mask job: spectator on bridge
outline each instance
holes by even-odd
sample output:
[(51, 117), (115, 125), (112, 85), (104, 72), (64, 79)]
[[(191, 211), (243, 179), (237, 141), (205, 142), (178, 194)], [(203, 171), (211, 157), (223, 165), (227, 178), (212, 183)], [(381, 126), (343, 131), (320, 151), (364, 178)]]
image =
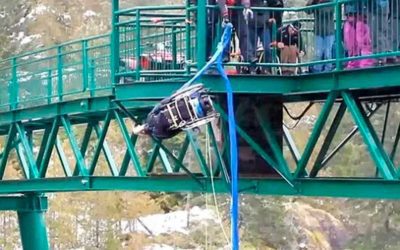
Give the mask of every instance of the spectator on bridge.
[[(326, 6), (328, 7), (318, 8), (307, 11), (308, 14), (314, 13), (314, 23), (315, 45), (315, 52), (316, 60), (329, 60), (333, 58), (332, 52), (333, 46), (335, 39), (334, 14), (334, 10), (333, 6)], [(315, 65), (312, 69), (313, 72), (327, 72), (331, 71), (333, 67), (332, 63), (328, 63), (326, 64), (319, 64)], [(331, 0), (308, 0), (307, 5), (308, 6), (326, 3), (331, 2)]]
[[(280, 49), (280, 63), (290, 63), (294, 64), (298, 62), (297, 61), (298, 56), (304, 55), (304, 50), (300, 32), (301, 24), (297, 21), (293, 22), (293, 23), (279, 29), (277, 33), (277, 43), (271, 43)], [(297, 67), (282, 67), (282, 75), (294, 75)]]
[[(364, 10), (365, 4), (358, 2), (354, 3), (350, 3), (345, 5), (345, 9), (346, 19), (343, 30), (344, 38), (344, 44), (349, 56), (350, 57), (372, 55), (372, 45), (370, 29), (367, 23), (366, 13)], [(374, 65), (374, 59), (370, 58), (371, 59), (352, 60), (347, 63), (346, 69), (351, 69), (369, 67)]]
[[(389, 0), (390, 12), (390, 21), (389, 19), (390, 25), (390, 33), (389, 31), (391, 44), (392, 51), (399, 51), (400, 47), (400, 0)], [(398, 56), (395, 62), (398, 62), (400, 57)]]
[[(211, 8), (207, 8), (207, 12), (206, 35), (205, 39), (206, 47), (206, 59), (209, 60), (213, 54), (213, 46), (215, 41), (218, 41), (219, 38), (217, 32), (217, 25), (222, 22), (228, 22), (228, 11), (226, 2), (232, 2), (232, 0), (207, 0), (206, 3), (208, 5), (219, 5), (219, 10)], [(230, 58), (230, 49), (226, 48), (224, 52), (223, 58), (224, 62), (228, 62)], [(197, 5), (197, 0), (189, 0), (191, 5)], [(191, 20), (187, 20), (188, 22), (192, 22)]]
[[(208, 0), (207, 3), (209, 5), (218, 5), (220, 10), (212, 9), (207, 9), (207, 25), (206, 50), (207, 60), (209, 60), (213, 54), (213, 46), (216, 41), (220, 41), (217, 32), (217, 25), (223, 22), (228, 22), (229, 19), (228, 14), (227, 3), (233, 0)], [(230, 48), (225, 48), (223, 56), (223, 62), (229, 62), (230, 58)]]
[[(246, 74), (255, 72), (256, 68), (254, 64), (258, 62), (257, 49), (258, 42), (260, 41), (263, 47), (264, 53), (264, 62), (272, 62), (272, 58), (270, 46), (271, 40), (271, 28), (277, 21), (281, 22), (281, 14), (276, 14), (272, 11), (265, 10), (259, 11), (253, 11), (250, 7), (283, 7), (283, 0), (271, 0), (267, 1), (263, 0), (241, 0), (241, 3), (244, 8), (243, 15), (239, 15), (238, 25), (239, 41), (239, 46), (244, 62), (249, 62), (253, 65), (250, 67), (243, 67), (241, 72)], [(270, 68), (267, 68), (266, 73), (270, 73)], [(278, 17), (278, 20), (277, 20), (273, 17)]]
[[(389, 52), (391, 47), (392, 47), (388, 38), (389, 30), (389, 0), (370, 0), (368, 3), (369, 14), (368, 17), (368, 22), (371, 26), (372, 36), (373, 53), (375, 54)], [(378, 65), (382, 65), (386, 63), (388, 58), (383, 57), (378, 60)]]

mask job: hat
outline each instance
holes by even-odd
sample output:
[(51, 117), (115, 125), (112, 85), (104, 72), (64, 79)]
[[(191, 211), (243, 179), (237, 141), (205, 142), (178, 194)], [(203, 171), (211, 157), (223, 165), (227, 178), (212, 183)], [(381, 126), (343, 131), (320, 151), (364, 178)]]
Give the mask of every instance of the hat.
[(298, 21), (293, 21), (290, 25), (291, 27), (297, 30), (299, 30), (301, 27), (301, 23)]
[(289, 27), (290, 27), (295, 30), (297, 31), (300, 30), (301, 26), (301, 23), (299, 21), (296, 21), (292, 22), (290, 25), (289, 23)]

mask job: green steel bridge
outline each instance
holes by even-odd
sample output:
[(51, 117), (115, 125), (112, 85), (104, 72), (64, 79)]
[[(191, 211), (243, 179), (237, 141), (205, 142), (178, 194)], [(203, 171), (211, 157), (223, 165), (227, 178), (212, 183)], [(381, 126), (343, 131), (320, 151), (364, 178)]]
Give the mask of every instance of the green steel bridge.
[[(229, 193), (229, 168), (228, 141), (223, 139), (226, 133), (225, 90), (222, 80), (211, 72), (200, 79), (216, 97), (217, 108), (221, 115), (218, 126), (209, 125), (203, 130), (208, 132), (208, 146), (213, 158), (211, 169), (198, 134), (186, 131), (179, 146), (167, 142), (152, 140), (145, 158), (139, 156), (138, 136), (132, 134), (129, 127), (132, 119), (140, 122), (158, 101), (170, 95), (206, 63), (207, 13), (216, 6), (207, 6), (205, 0), (198, 0), (196, 6), (189, 2), (181, 6), (119, 8), (119, 0), (113, 0), (112, 33), (74, 41), (8, 58), (0, 62), (0, 194), (0, 210), (13, 210), (18, 213), (23, 249), (49, 249), (44, 214), (47, 208), (47, 193), (63, 192), (120, 190), (124, 191), (213, 192), (211, 180), (215, 183), (215, 193)], [(400, 124), (395, 134), (387, 135), (386, 125), (397, 117), (390, 115), (391, 102), (394, 107), (400, 95), (400, 65), (379, 66), (355, 70), (345, 70), (345, 64), (356, 57), (349, 57), (344, 53), (342, 27), (344, 18), (341, 7), (350, 1), (338, 1), (322, 5), (334, 9), (336, 46), (333, 59), (322, 61), (313, 60), (313, 16), (307, 13), (319, 10), (320, 6), (277, 9), (273, 11), (297, 13), (297, 17), (302, 23), (308, 60), (296, 64), (260, 63), (259, 66), (278, 68), (283, 66), (307, 68), (313, 65), (330, 63), (336, 66), (332, 72), (292, 75), (230, 75), (235, 97), (238, 122), (240, 191), (251, 194), (393, 199), (400, 198), (400, 170), (395, 163), (400, 135)], [(376, 168), (368, 176), (329, 176), (321, 173), (342, 148), (358, 132)], [(283, 124), (283, 105), (298, 102), (319, 103), (320, 108), (308, 140), (302, 152), (297, 148), (289, 130)], [(122, 162), (118, 165), (107, 141), (111, 124), (116, 124), (125, 143), (122, 147), (125, 151)], [(352, 117), (355, 127), (345, 135), (339, 135), (341, 141), (337, 144), (332, 142), (346, 113)], [(374, 129), (374, 115), (379, 109), (385, 110), (383, 132)], [(19, 179), (7, 177), (6, 173), (12, 166), (13, 157), (17, 159), (21, 175)], [(361, 56), (356, 59), (400, 56), (400, 50)], [(68, 140), (74, 157), (74, 167), (70, 164), (60, 139)], [(188, 166), (184, 160), (191, 149), (199, 166)], [(225, 65), (226, 70), (248, 65), (244, 62), (230, 62)], [(97, 173), (101, 156), (105, 161), (107, 172)], [(57, 158), (60, 164), (54, 164), (60, 171), (53, 171), (49, 166), (53, 158)], [(93, 152), (88, 155), (89, 141), (95, 139)], [(77, 136), (77, 127), (85, 129), (82, 137)], [(391, 136), (393, 143), (385, 146), (385, 138)], [(216, 25), (215, 38), (222, 31)]]

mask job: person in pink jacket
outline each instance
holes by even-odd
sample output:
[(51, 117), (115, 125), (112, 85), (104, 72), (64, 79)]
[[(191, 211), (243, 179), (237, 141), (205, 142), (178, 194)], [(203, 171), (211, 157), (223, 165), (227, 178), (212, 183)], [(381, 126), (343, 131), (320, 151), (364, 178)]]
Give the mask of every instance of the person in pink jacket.
[[(371, 33), (365, 17), (363, 13), (363, 8), (362, 3), (357, 3), (353, 4), (349, 4), (345, 6), (345, 13), (347, 18), (344, 25), (343, 29), (344, 37), (344, 44), (346, 49), (348, 53), (348, 57), (364, 56), (372, 54), (372, 48)], [(358, 60), (353, 60), (348, 62), (346, 68), (347, 69), (363, 68), (373, 66), (375, 61), (372, 59), (360, 59)]]

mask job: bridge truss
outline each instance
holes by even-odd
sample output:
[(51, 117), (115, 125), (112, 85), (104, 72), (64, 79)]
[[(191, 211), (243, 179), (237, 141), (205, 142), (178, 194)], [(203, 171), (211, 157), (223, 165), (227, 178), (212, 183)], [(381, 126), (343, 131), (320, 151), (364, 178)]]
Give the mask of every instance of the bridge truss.
[[(197, 37), (205, 37), (205, 15), (207, 8), (204, 0), (199, 0), (197, 5), (139, 8), (119, 10), (118, 1), (113, 0), (113, 34), (71, 42), (46, 50), (51, 55), (28, 63), (24, 58), (37, 56), (45, 51), (29, 53), (8, 60), (0, 71), (8, 80), (0, 86), (0, 192), (0, 210), (14, 210), (18, 213), (22, 242), (25, 249), (48, 249), (48, 244), (44, 216), (47, 206), (46, 193), (107, 190), (165, 192), (206, 192), (229, 193), (229, 161), (224, 90), (221, 79), (211, 74), (200, 78), (215, 96), (216, 106), (221, 116), (218, 123), (206, 125), (200, 132), (186, 131), (173, 140), (162, 141), (147, 137), (133, 135), (130, 129), (133, 123), (142, 121), (157, 102), (173, 93), (192, 75), (196, 67), (204, 66), (206, 55), (204, 41)], [(342, 71), (341, 62), (347, 60), (338, 54), (335, 72), (321, 74), (290, 76), (269, 76), (237, 75), (231, 77), (236, 103), (236, 117), (241, 118), (236, 130), (240, 143), (239, 151), (245, 159), (244, 147), (249, 149), (256, 164), (242, 162), (239, 184), (240, 193), (267, 195), (288, 195), (361, 198), (400, 199), (400, 173), (396, 159), (400, 137), (400, 123), (393, 135), (387, 132), (388, 123), (398, 123), (395, 109), (399, 97), (400, 75), (398, 66), (375, 68), (353, 71)], [(153, 16), (173, 22), (161, 25), (164, 32), (162, 38), (168, 37), (175, 44), (171, 68), (159, 68), (158, 64), (147, 70), (138, 66), (130, 71), (120, 69), (119, 61), (124, 55), (140, 58), (148, 39), (160, 39), (157, 33), (153, 38), (150, 34), (160, 26), (149, 21)], [(299, 149), (289, 129), (282, 125), (282, 106), (299, 102), (311, 102), (317, 107), (316, 118), (304, 147)], [(355, 170), (346, 175), (334, 175), (325, 169), (335, 167), (334, 160), (357, 133), (373, 163), (369, 174), (361, 176)], [(343, 135), (338, 133), (340, 125), (346, 122), (346, 114), (354, 121), (354, 127)], [(27, 68), (31, 69), (44, 62), (52, 67), (33, 72), (30, 80), (25, 80)], [(189, 61), (184, 69), (180, 67), (177, 53), (182, 50)], [(117, 145), (111, 136), (117, 130), (123, 145)], [(188, 22), (197, 13), (197, 28)], [(381, 131), (374, 126), (377, 120), (383, 125)], [(194, 159), (195, 164), (188, 164), (188, 158)], [(65, 152), (68, 147), (73, 159)], [(25, 92), (30, 93), (32, 98), (26, 98)], [(178, 10), (178, 14), (164, 13)], [(339, 17), (341, 8), (335, 8)], [(342, 37), (338, 28), (336, 37)], [(252, 171), (245, 170), (251, 164)], [(19, 175), (8, 175), (13, 171)]]

